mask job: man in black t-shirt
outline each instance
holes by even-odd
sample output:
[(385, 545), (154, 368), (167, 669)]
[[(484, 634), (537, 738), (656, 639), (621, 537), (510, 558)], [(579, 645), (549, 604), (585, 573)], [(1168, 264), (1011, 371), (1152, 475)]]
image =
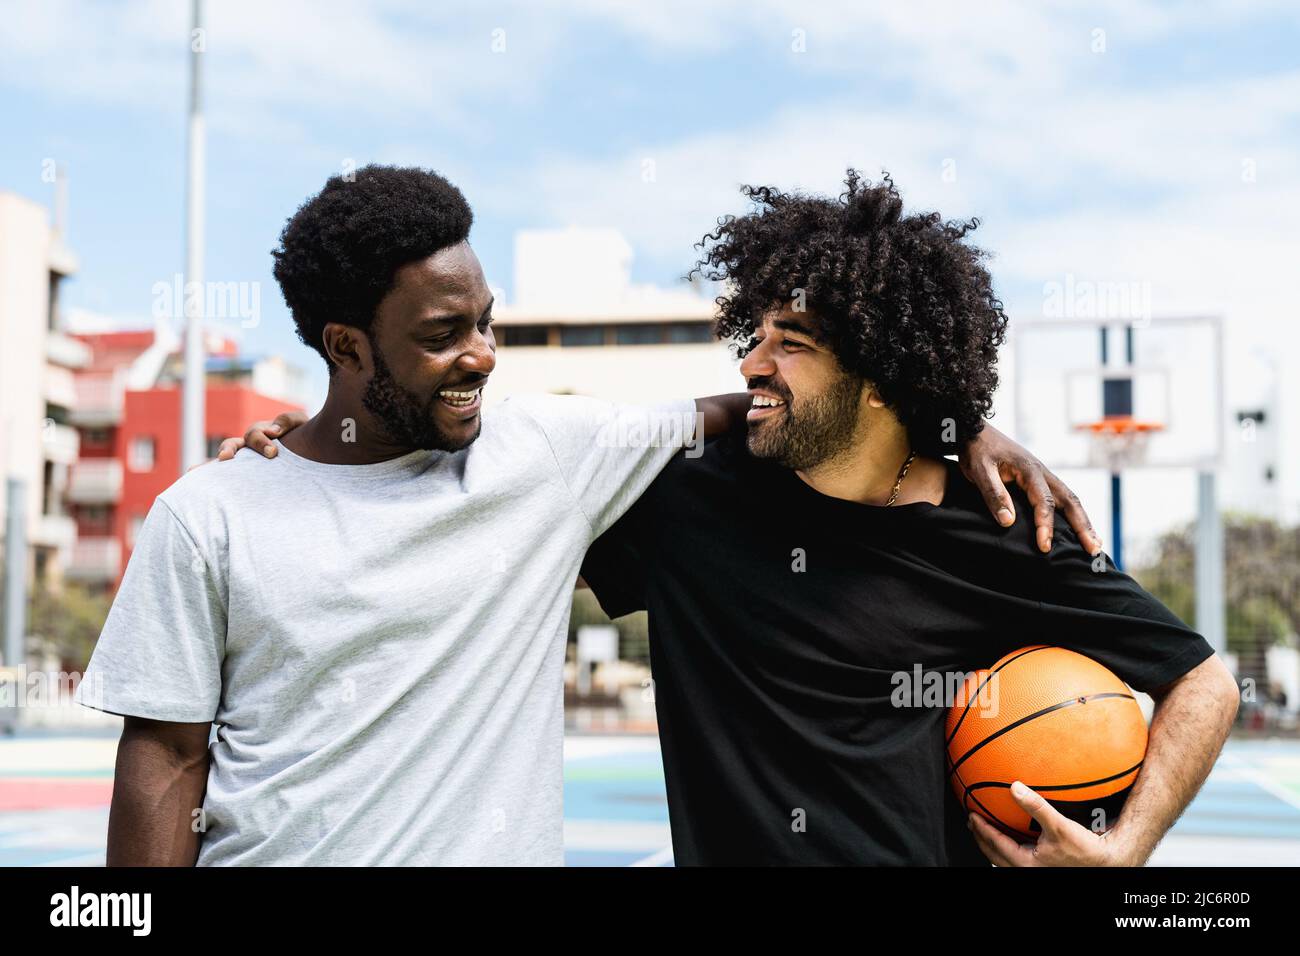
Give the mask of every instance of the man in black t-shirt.
[[(754, 403), (746, 428), (707, 444), (702, 456), (674, 459), (637, 504), (588, 553), (582, 575), (611, 617), (646, 607), (675, 858), (678, 864), (1141, 864), (1208, 775), (1235, 714), (1238, 689), (1208, 644), (1106, 558), (1089, 556), (1066, 521), (1058, 518), (1052, 552), (1040, 552), (1022, 494), (1009, 528), (989, 523), (979, 494), (943, 453), (978, 429), (997, 379), (992, 366), (1007, 321), (964, 231), (932, 216), (905, 216), (892, 182), (864, 187), (853, 173), (839, 201), (750, 190), (763, 209), (722, 225), (704, 254), (711, 278), (728, 280), (718, 332), (738, 342)], [(1088, 654), (1158, 701), (1146, 760), (1116, 824), (1102, 835), (1066, 818), (1032, 791), (1015, 797), (1043, 829), (1036, 845), (1024, 847), (962, 810), (946, 778), (944, 706), (896, 706), (897, 674), (972, 672), (1019, 647), (1046, 642)]]

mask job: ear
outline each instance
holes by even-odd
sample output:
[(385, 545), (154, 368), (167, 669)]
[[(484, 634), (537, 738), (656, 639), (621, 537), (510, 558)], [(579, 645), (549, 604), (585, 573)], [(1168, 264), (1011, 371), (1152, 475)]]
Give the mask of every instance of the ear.
[(887, 403), (880, 395), (873, 383), (867, 381), (865, 385), (863, 393), (869, 406), (873, 408), (883, 408), (887, 407)]
[(327, 323), (322, 332), (322, 341), (331, 361), (341, 369), (358, 374), (369, 368), (373, 368), (370, 353), (370, 344), (363, 332), (355, 327), (341, 323)]

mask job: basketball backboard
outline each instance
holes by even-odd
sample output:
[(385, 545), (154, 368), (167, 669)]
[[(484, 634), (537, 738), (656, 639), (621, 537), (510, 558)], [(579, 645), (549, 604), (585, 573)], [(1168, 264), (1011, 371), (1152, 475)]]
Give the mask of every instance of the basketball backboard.
[(1217, 316), (1122, 320), (1066, 318), (1012, 321), (1013, 368), (1016, 438), (1052, 468), (1104, 466), (1102, 422), (1123, 417), (1155, 427), (1142, 435), (1142, 447), (1125, 463), (1130, 467), (1216, 467), (1222, 454), (1224, 420), (1221, 327)]

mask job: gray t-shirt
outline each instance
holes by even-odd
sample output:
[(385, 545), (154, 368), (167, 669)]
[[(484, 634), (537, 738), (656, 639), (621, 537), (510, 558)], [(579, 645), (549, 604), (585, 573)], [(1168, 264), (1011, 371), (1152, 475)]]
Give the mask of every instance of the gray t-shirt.
[(688, 401), (639, 408), (572, 396), (518, 396), (485, 411), (479, 440), (455, 453), (422, 451), (370, 466), (327, 465), (304, 459), (281, 445), (275, 460), (242, 451), (233, 461), (195, 469), (159, 496), (149, 513), (80, 689), (79, 701), (110, 712), (168, 721), (217, 723), (204, 807), (199, 865), (556, 865), (562, 863), (562, 672), (573, 585), (586, 547), (630, 506), (692, 433), (695, 406)]

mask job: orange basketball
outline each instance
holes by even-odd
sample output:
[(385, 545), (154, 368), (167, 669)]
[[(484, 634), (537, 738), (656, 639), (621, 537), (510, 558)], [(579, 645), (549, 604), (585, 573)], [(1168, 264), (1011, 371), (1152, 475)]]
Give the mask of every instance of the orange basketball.
[(1147, 744), (1147, 724), (1131, 689), (1109, 669), (1088, 657), (1059, 647), (1037, 645), (1020, 648), (965, 679), (946, 721), (949, 776), (960, 803), (1019, 839), (1034, 840), (1040, 831), (1038, 823), (1018, 806), (1009, 790), (1016, 779), (1037, 792), (1065, 816), (1093, 830), (1112, 827), (1143, 762)]

